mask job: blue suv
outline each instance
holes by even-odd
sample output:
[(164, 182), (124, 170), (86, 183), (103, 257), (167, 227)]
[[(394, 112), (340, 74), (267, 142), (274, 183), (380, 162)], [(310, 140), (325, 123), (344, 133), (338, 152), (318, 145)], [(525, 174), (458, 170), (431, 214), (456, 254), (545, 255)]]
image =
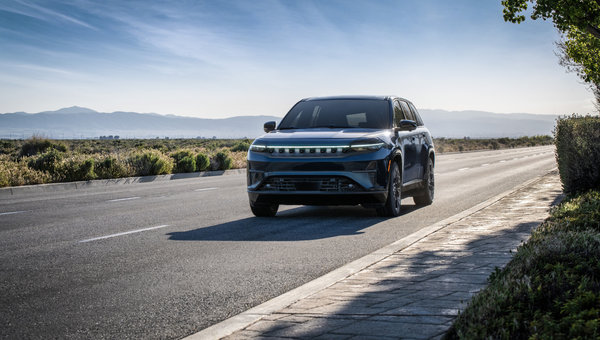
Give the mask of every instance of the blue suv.
[(400, 214), (402, 197), (412, 197), (417, 205), (430, 205), (434, 197), (434, 176), (435, 154), (433, 140), (414, 105), (408, 100), (392, 96), (340, 96), (303, 99), (293, 106), (278, 125), (273, 121), (263, 124), (266, 134), (256, 139), (250, 147), (247, 160), (247, 186), (251, 210), (257, 216), (275, 216), (280, 204), (323, 205), (358, 205), (376, 209), (378, 215), (394, 217)]

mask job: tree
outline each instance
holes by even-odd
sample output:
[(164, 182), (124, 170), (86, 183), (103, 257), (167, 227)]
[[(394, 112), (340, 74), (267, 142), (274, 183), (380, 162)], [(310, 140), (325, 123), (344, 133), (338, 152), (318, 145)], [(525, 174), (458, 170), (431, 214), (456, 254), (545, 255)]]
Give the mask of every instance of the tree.
[(541, 18), (545, 20), (552, 19), (556, 27), (562, 32), (567, 32), (575, 28), (581, 31), (586, 31), (591, 34), (597, 39), (600, 39), (600, 0), (503, 0), (502, 3), (504, 7), (503, 13), (505, 22), (519, 23), (525, 20), (525, 16), (521, 13), (527, 10), (529, 2), (533, 4), (533, 11), (530, 17), (535, 20)]
[(600, 0), (503, 0), (502, 5), (504, 6), (503, 15), (505, 22), (519, 23), (525, 20), (524, 13), (528, 7), (528, 3), (533, 4), (531, 17), (534, 21), (540, 18), (544, 20), (551, 19), (562, 35), (562, 41), (557, 44), (560, 52), (560, 64), (564, 66), (570, 71), (576, 72), (580, 78), (589, 84), (596, 98), (596, 107), (600, 112)]

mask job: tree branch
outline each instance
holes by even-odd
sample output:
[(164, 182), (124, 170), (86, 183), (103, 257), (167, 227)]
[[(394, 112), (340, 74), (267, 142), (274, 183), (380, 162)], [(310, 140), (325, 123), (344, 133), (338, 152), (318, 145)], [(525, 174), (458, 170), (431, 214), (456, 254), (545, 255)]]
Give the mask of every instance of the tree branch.
[[(600, 29), (597, 27), (590, 24), (587, 24), (586, 26), (586, 30), (590, 33), (595, 37), (598, 39), (600, 39)], [(599, 1), (600, 1), (600, 0), (596, 0)]]

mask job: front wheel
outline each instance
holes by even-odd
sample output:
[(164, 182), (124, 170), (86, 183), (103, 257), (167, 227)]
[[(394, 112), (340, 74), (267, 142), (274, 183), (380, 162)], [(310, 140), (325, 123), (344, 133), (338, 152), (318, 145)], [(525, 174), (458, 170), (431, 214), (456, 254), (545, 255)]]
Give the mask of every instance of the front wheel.
[(429, 158), (427, 165), (425, 176), (424, 180), (425, 180), (424, 187), (419, 194), (415, 195), (413, 199), (416, 205), (425, 206), (423, 205), (428, 205), (432, 204), (434, 197), (435, 182), (434, 173), (434, 169), (433, 162), (431, 158)]
[(401, 207), (401, 203), (402, 175), (396, 162), (392, 162), (390, 173), (390, 181), (388, 187), (388, 196), (385, 204), (382, 208), (377, 208), (377, 215), (385, 217), (395, 217), (400, 215)]
[(278, 210), (279, 205), (277, 204), (266, 204), (254, 203), (250, 202), (250, 207), (253, 214), (258, 217), (274, 217), (276, 214)]

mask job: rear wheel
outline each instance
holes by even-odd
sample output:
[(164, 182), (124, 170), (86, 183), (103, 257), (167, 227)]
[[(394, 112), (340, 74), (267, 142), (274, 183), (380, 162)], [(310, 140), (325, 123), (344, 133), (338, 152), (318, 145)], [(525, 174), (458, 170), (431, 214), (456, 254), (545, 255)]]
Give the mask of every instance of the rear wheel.
[(274, 217), (276, 214), (278, 210), (279, 205), (277, 204), (266, 204), (254, 203), (250, 202), (250, 207), (253, 214), (258, 217)]
[(400, 215), (401, 207), (401, 202), (402, 176), (399, 169), (397, 162), (392, 162), (390, 173), (390, 181), (388, 187), (388, 196), (385, 204), (383, 207), (377, 208), (377, 215), (385, 217), (395, 217)]
[(432, 204), (434, 197), (435, 182), (434, 173), (434, 169), (433, 162), (431, 158), (429, 158), (427, 165), (425, 176), (425, 186), (420, 193), (414, 196), (413, 199), (416, 205), (428, 205)]

